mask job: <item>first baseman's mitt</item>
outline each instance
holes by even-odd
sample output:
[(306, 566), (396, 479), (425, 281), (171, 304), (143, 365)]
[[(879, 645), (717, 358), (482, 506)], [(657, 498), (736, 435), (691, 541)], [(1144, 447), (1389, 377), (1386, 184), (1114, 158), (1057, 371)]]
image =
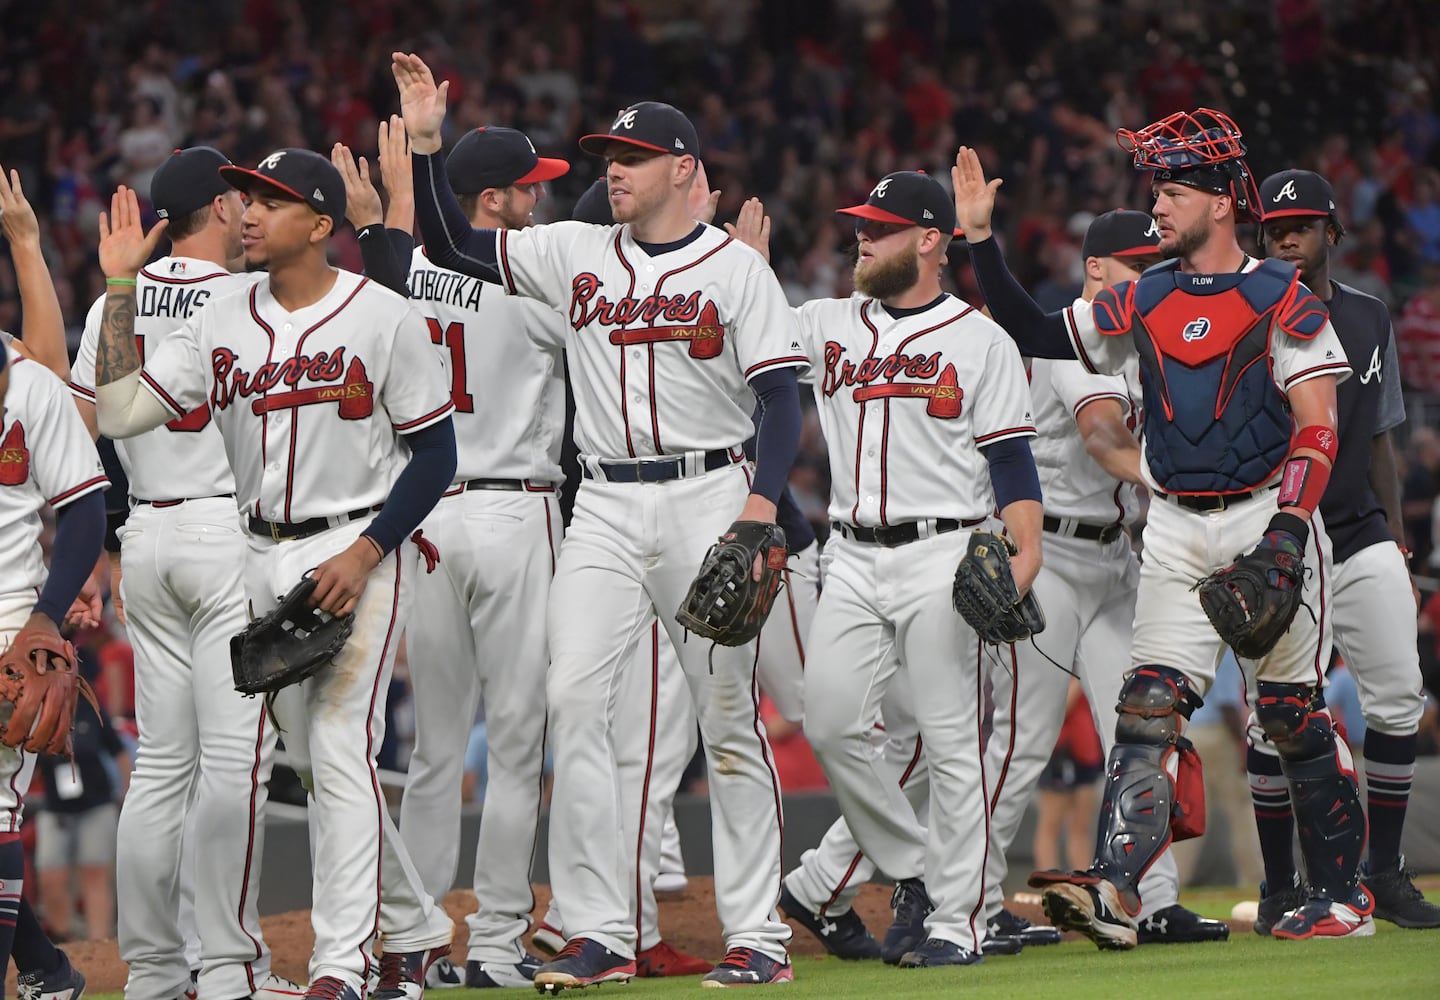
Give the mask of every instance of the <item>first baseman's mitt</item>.
[(237, 691), (247, 695), (273, 693), (314, 675), (340, 653), (353, 628), (354, 613), (336, 618), (311, 605), (309, 601), (317, 582), (307, 575), (283, 597), (277, 606), (231, 639), (232, 672)]
[(96, 705), (93, 691), (76, 670), (77, 659), (74, 647), (57, 633), (34, 628), (21, 630), (0, 659), (0, 742), (9, 747), (40, 753), (72, 755), (71, 739), (78, 696), (83, 694), (92, 705)]
[[(1284, 532), (1271, 532), (1257, 548), (1239, 558), (1234, 564), (1209, 575), (1195, 585), (1201, 605), (1216, 632), (1241, 658), (1258, 659), (1269, 653), (1288, 630), (1302, 602), (1303, 574), (1303, 546), (1296, 537)], [(1272, 543), (1272, 535), (1287, 535)]]
[[(757, 637), (767, 618), (780, 585), (787, 558), (785, 533), (777, 524), (754, 521), (736, 521), (709, 551), (675, 617), (688, 630), (722, 645), (741, 646)], [(757, 555), (762, 555), (761, 579), (754, 580), (753, 568)]]
[(976, 531), (971, 534), (967, 551), (956, 570), (952, 597), (955, 608), (985, 643), (1010, 643), (1023, 640), (1045, 630), (1045, 618), (1032, 588), (1022, 600), (1012, 573), (1009, 556), (1017, 550), (1010, 539), (987, 531)]

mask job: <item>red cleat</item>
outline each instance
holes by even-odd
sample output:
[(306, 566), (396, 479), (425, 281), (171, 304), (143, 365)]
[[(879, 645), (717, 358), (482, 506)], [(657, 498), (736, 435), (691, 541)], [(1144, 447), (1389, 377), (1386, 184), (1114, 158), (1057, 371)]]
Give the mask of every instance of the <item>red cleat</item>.
[(652, 978), (703, 975), (713, 970), (713, 964), (695, 956), (678, 951), (666, 942), (662, 940), (652, 947), (638, 952), (636, 956), (637, 976)]

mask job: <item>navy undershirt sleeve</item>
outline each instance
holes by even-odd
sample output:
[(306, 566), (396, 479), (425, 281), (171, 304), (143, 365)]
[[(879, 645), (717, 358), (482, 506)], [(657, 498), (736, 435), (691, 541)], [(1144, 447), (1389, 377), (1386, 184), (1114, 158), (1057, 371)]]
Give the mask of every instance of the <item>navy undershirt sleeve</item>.
[(474, 229), (460, 206), (445, 174), (443, 153), (429, 155), (411, 154), (417, 216), (427, 256), (435, 265), (498, 284), (503, 283), (498, 266), (495, 229)]
[(1011, 503), (1020, 500), (1043, 501), (1038, 473), (1027, 437), (1015, 437), (999, 441), (982, 449), (989, 466), (989, 472), (997, 510), (1002, 510)]
[(47, 615), (59, 627), (94, 568), (102, 550), (106, 528), (105, 501), (102, 491), (93, 491), (57, 509), (55, 533), (52, 545), (50, 570), (33, 611)]
[(1075, 359), (1063, 312), (1046, 313), (1013, 277), (1006, 263), (994, 235), (985, 240), (969, 245), (976, 279), (992, 316), (1017, 345), (1022, 354), (1029, 357), (1059, 359)]
[(444, 420), (406, 435), (405, 440), (411, 452), (410, 460), (397, 478), (379, 514), (362, 533), (377, 542), (386, 555), (394, 550), (419, 527), (452, 482), (457, 465), (455, 437), (452, 419), (447, 416)]
[(117, 553), (121, 550), (117, 531), (127, 521), (129, 512), (129, 489), (128, 478), (111, 439), (102, 436), (97, 439), (96, 444), (104, 472), (111, 484), (104, 492), (104, 503), (106, 518), (106, 530), (104, 544), (105, 551)]
[(798, 553), (810, 547), (816, 540), (815, 532), (808, 519), (801, 510), (788, 484), (781, 494), (777, 506), (777, 523), (785, 531), (788, 550), (792, 553)]
[(748, 381), (759, 399), (761, 413), (755, 442), (756, 470), (752, 492), (778, 503), (798, 451), (802, 419), (795, 368), (787, 367), (761, 372)]
[(356, 231), (364, 263), (364, 273), (370, 279), (399, 294), (408, 297), (406, 264), (410, 257), (410, 250), (401, 253), (396, 241), (391, 237), (392, 233), (403, 236), (399, 230), (387, 230), (382, 223), (376, 223)]

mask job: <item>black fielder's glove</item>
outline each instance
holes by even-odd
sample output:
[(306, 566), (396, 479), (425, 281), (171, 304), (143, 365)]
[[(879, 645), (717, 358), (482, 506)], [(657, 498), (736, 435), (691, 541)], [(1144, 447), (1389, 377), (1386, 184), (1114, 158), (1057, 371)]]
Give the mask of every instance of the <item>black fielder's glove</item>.
[[(785, 533), (777, 524), (755, 521), (735, 521), (709, 550), (698, 573), (676, 615), (676, 620), (688, 630), (722, 645), (743, 646), (758, 636), (769, 614), (780, 585), (787, 558)], [(753, 569), (757, 555), (761, 556), (761, 578), (754, 580)]]
[[(1216, 632), (1241, 658), (1258, 659), (1268, 654), (1288, 630), (1302, 602), (1304, 577), (1303, 562), (1305, 541), (1298, 533), (1272, 521), (1270, 529), (1255, 549), (1237, 559), (1235, 563), (1207, 576), (1195, 585), (1201, 605)], [(1289, 517), (1303, 528), (1305, 522)], [(1277, 515), (1277, 520), (1288, 515)]]
[(275, 608), (231, 638), (232, 673), (237, 691), (247, 695), (271, 694), (314, 675), (341, 652), (353, 628), (354, 613), (337, 618), (310, 605), (309, 599), (317, 582), (307, 575), (283, 597)]
[(1010, 555), (1017, 551), (1010, 539), (987, 531), (976, 531), (971, 534), (967, 551), (956, 570), (952, 596), (955, 609), (977, 633), (983, 642), (997, 644), (1021, 641), (1045, 630), (1045, 619), (1033, 589), (1022, 599), (1019, 595), (1010, 564)]

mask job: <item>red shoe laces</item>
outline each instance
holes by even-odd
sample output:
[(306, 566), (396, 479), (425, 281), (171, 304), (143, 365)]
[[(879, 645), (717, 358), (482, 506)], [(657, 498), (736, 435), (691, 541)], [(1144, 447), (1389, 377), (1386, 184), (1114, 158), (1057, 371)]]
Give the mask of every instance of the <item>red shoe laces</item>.
[(728, 950), (725, 957), (720, 964), (724, 966), (730, 966), (742, 968), (749, 968), (755, 951), (751, 948), (735, 947)]

